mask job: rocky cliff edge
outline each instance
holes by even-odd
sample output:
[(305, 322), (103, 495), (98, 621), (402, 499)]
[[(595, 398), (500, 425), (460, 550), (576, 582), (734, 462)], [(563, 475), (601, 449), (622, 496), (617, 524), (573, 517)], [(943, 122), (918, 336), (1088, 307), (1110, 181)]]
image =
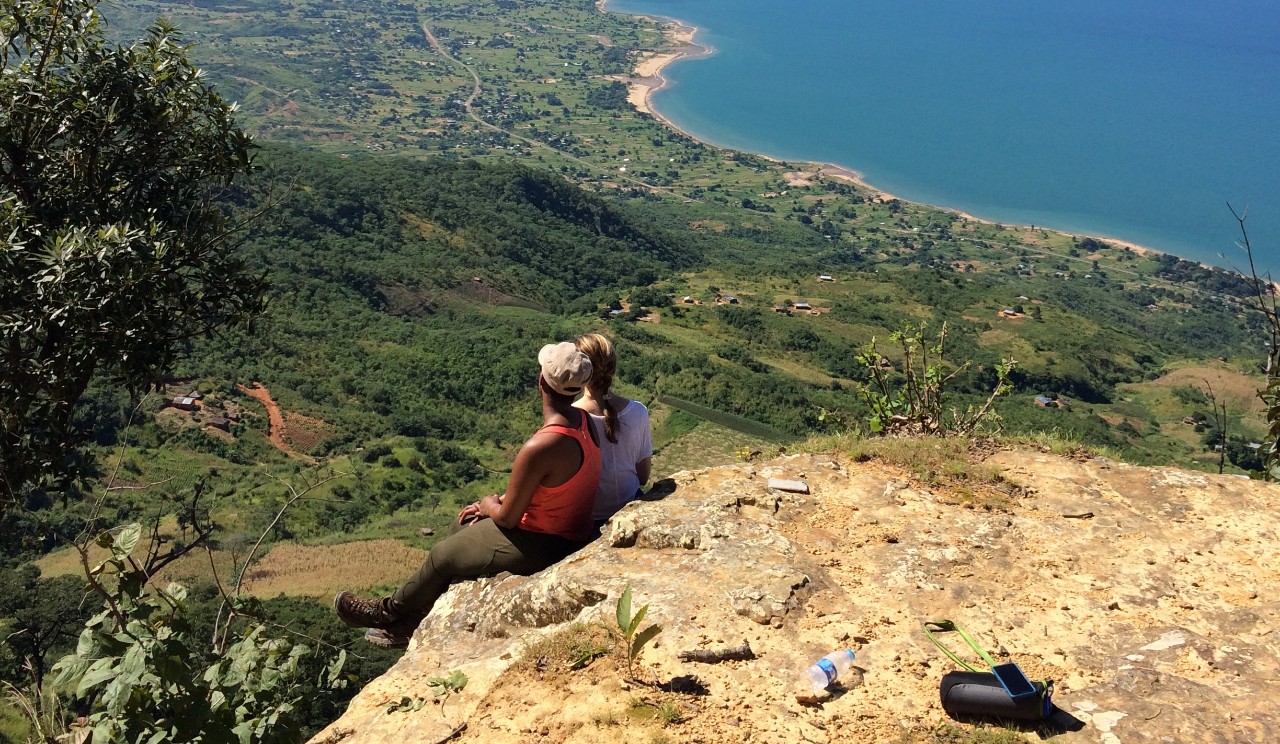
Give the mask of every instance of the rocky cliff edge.
[[(424, 622), (402, 660), (353, 699), (346, 713), (311, 741), (331, 744), (377, 742), (845, 742), (920, 741), (946, 719), (938, 700), (939, 679), (954, 667), (920, 631), (922, 619), (950, 618), (968, 629), (998, 657), (1017, 661), (1030, 677), (1056, 679), (1056, 718), (1025, 735), (1067, 742), (1280, 742), (1280, 546), (1274, 522), (1280, 486), (1168, 468), (1147, 468), (1026, 451), (999, 451), (985, 459), (1005, 483), (1002, 497), (984, 500), (951, 487), (932, 487), (887, 465), (810, 455), (679, 474), (665, 499), (631, 504), (614, 518), (601, 539), (564, 562), (532, 577), (505, 576), (455, 585)], [(627, 585), (663, 632), (642, 651), (629, 682), (625, 658), (607, 638), (618, 598)], [(806, 665), (842, 646), (858, 652), (858, 668), (844, 687), (821, 700), (798, 700), (795, 682)], [(755, 658), (709, 663), (681, 660), (681, 652), (730, 648), (747, 642)], [(457, 669), (469, 676), (465, 689), (442, 699), (427, 681)], [(769, 489), (770, 477), (804, 480), (809, 495)]]

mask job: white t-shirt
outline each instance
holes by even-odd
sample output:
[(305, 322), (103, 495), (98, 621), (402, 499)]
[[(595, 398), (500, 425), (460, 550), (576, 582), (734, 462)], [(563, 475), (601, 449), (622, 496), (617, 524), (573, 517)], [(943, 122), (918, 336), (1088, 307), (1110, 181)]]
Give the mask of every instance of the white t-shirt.
[(610, 442), (605, 435), (605, 417), (589, 414), (600, 436), (601, 474), (592, 518), (597, 521), (609, 518), (620, 508), (634, 499), (640, 487), (635, 464), (653, 455), (648, 409), (642, 403), (632, 400), (618, 414), (617, 443)]

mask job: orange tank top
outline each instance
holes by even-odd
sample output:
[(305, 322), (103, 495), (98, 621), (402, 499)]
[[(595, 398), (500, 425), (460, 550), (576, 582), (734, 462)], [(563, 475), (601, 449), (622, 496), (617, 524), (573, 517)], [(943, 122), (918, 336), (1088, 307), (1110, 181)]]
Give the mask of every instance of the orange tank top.
[(576, 540), (588, 537), (592, 528), (591, 517), (601, 469), (601, 460), (599, 450), (588, 429), (588, 415), (580, 412), (580, 423), (577, 428), (555, 425), (544, 426), (540, 431), (549, 431), (576, 439), (582, 451), (583, 460), (579, 470), (566, 482), (555, 487), (537, 486), (518, 526), (525, 530), (556, 535)]

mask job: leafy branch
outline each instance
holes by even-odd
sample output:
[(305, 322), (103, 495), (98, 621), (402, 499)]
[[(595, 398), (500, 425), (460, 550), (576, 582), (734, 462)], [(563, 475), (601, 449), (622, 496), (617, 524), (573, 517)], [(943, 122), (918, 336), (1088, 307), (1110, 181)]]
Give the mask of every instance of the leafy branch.
[[(134, 559), (145, 534), (141, 523), (131, 523), (100, 534), (95, 542), (110, 552), (105, 560), (90, 566), (88, 546), (83, 542), (76, 544), (89, 586), (103, 599), (105, 609), (86, 623), (75, 652), (56, 663), (54, 688), (85, 704), (91, 713), (85, 718), (95, 740), (162, 741), (166, 740), (253, 741), (273, 740), (296, 728), (297, 705), (301, 693), (300, 660), (310, 652), (309, 646), (267, 636), (269, 628), (281, 626), (253, 617), (252, 600), (240, 596), (245, 571), (242, 567), (232, 594), (214, 577), (224, 601), (216, 621), (212, 647), (200, 647), (186, 614), (186, 589), (175, 583), (162, 590), (148, 585), (156, 570), (189, 551), (195, 544), (165, 544), (154, 524), (142, 559)], [(285, 483), (290, 496), (262, 534), (245, 562), (247, 568), (262, 541), (287, 509), (313, 489), (343, 474), (299, 485)], [(345, 651), (339, 651), (320, 674), (320, 684), (335, 688), (344, 686)], [(232, 631), (236, 617), (249, 621), (248, 628)], [(206, 536), (213, 526), (198, 528), (197, 535)], [(199, 487), (190, 504), (199, 504)]]
[(874, 337), (857, 353), (856, 360), (867, 369), (869, 380), (857, 386), (857, 392), (870, 411), (869, 428), (874, 434), (908, 434), (968, 436), (986, 420), (996, 418), (993, 408), (996, 398), (1012, 390), (1007, 378), (1017, 363), (1012, 359), (1003, 359), (995, 366), (996, 382), (986, 400), (979, 406), (970, 405), (962, 412), (955, 408), (946, 411), (945, 388), (972, 364), (967, 361), (957, 367), (950, 367), (944, 359), (948, 325), (944, 322), (935, 340), (926, 337), (926, 324), (904, 328), (891, 334), (889, 339), (898, 345), (902, 354), (901, 373), (896, 371), (892, 362), (880, 352)]

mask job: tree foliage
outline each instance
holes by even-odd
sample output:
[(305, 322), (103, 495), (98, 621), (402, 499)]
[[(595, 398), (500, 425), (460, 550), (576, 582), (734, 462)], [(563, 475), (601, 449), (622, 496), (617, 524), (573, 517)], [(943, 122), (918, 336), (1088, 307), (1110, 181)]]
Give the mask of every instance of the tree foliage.
[(0, 463), (0, 495), (10, 504), (25, 483), (74, 476), (74, 445), (84, 438), (72, 423), (72, 409), (96, 372), (103, 369), (137, 390), (154, 381), (186, 339), (250, 318), (261, 310), (262, 283), (241, 260), (228, 238), (234, 232), (213, 200), (236, 175), (250, 170), (252, 145), (233, 119), (233, 108), (205, 83), (174, 28), (158, 21), (138, 43), (118, 47), (107, 40), (94, 0), (1, 0), (0, 5), (0, 225)]
[[(213, 742), (287, 741), (297, 738), (297, 706), (301, 696), (301, 662), (308, 652), (307, 647), (268, 637), (265, 624), (253, 623), (242, 632), (226, 635), (233, 641), (211, 654), (194, 633), (187, 612), (187, 590), (176, 583), (161, 591), (148, 587), (148, 574), (132, 556), (143, 535), (141, 524), (133, 523), (102, 534), (97, 543), (111, 552), (105, 560), (86, 571), (90, 584), (104, 601), (105, 609), (88, 620), (74, 652), (56, 663), (54, 685), (63, 693), (89, 707), (86, 726), (92, 730), (94, 741), (190, 741)], [(320, 674), (324, 686), (345, 684), (341, 673), (346, 653), (339, 654)], [(233, 610), (244, 609), (237, 599)]]
[(0, 648), (0, 679), (8, 681), (28, 680), (36, 686), (41, 684), (52, 661), (70, 649), (89, 612), (84, 603), (84, 582), (72, 576), (60, 576), (41, 580), (39, 570), (31, 563), (12, 570), (0, 571), (0, 605), (3, 609), (5, 643)]

